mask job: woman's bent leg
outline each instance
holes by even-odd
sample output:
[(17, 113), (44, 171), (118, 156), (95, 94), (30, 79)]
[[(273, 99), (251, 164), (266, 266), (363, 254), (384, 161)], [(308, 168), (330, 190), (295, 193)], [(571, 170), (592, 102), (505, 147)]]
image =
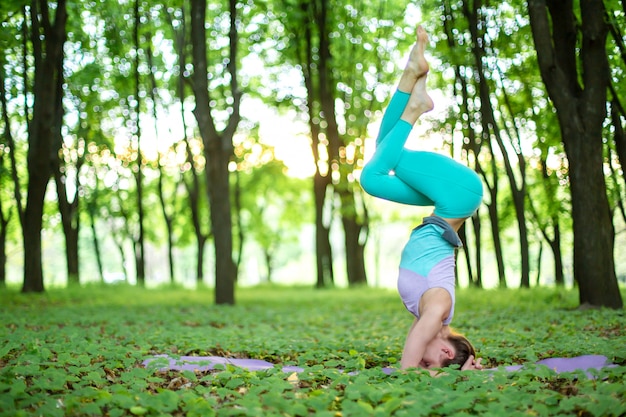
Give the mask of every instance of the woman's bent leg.
[[(421, 206), (428, 206), (433, 205), (433, 201), (422, 193), (420, 189), (413, 187), (394, 174), (397, 165), (405, 151), (404, 146), (412, 127), (420, 116), (433, 109), (433, 103), (426, 91), (426, 77), (424, 76), (417, 80), (400, 118), (380, 141), (372, 158), (363, 169), (361, 176), (361, 184), (365, 191), (374, 196), (400, 203)], [(392, 109), (395, 113), (398, 109)]]
[(432, 201), (435, 207), (434, 214), (447, 219), (456, 219), (471, 217), (481, 203), (483, 192), (482, 182), (476, 173), (468, 167), (446, 156), (429, 152), (405, 150), (400, 156), (394, 169), (396, 177), (407, 186), (416, 190)]
[(412, 128), (410, 124), (401, 119), (386, 136), (377, 148), (375, 153), (370, 161), (366, 164), (361, 173), (360, 182), (363, 189), (370, 195), (383, 199), (393, 201), (398, 203), (422, 206), (428, 206), (433, 205), (433, 201), (405, 182), (392, 172), (400, 160), (403, 152), (405, 142)]
[[(427, 152), (407, 151), (404, 146), (412, 127), (421, 115), (433, 109), (433, 103), (426, 90), (426, 76), (428, 65), (424, 57), (424, 48), (428, 37), (420, 26), (418, 33), (417, 40), (396, 92), (392, 98), (383, 118), (375, 152), (372, 158), (363, 169), (360, 181), (364, 190), (373, 196), (400, 203), (421, 206), (435, 206), (435, 214), (446, 219), (465, 218), (471, 216), (480, 203), (482, 196), (482, 185), (477, 175), (470, 169), (445, 156)], [(412, 87), (410, 96), (404, 91)]]
[(385, 111), (376, 141), (376, 147), (378, 147), (382, 141), (390, 132), (400, 119), (409, 100), (410, 96), (410, 92), (403, 92), (398, 89), (392, 97)]

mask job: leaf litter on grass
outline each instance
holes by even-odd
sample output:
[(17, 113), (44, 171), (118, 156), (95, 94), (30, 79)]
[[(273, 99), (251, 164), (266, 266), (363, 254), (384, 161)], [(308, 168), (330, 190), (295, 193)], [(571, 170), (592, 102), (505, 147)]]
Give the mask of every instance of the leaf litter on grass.
[[(404, 310), (395, 292), (377, 289), (337, 289), (320, 291), (306, 288), (261, 287), (238, 290), (238, 305), (225, 307), (211, 305), (212, 294), (207, 290), (113, 288), (93, 288), (54, 290), (45, 295), (29, 296), (8, 291), (0, 295), (3, 308), (0, 312), (0, 416), (183, 416), (310, 416), (516, 415), (618, 415), (626, 413), (624, 366), (598, 371), (594, 380), (579, 374), (557, 374), (544, 367), (519, 371), (463, 372), (452, 370), (437, 378), (414, 372), (383, 373), (379, 368), (396, 365), (411, 318)], [(459, 291), (455, 325), (471, 339), (490, 367), (524, 363), (547, 357), (600, 354), (619, 364), (625, 364), (624, 310), (574, 310), (576, 294), (562, 290), (534, 289), (527, 291)], [(207, 372), (159, 371), (142, 367), (142, 360), (158, 354), (265, 359), (278, 367), (255, 372), (230, 366)], [(282, 365), (296, 365), (305, 369), (297, 374), (282, 372)]]

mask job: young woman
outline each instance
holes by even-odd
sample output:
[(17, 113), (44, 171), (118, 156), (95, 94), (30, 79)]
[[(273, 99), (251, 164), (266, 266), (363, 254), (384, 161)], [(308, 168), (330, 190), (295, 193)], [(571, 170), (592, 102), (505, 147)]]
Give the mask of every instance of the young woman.
[(384, 114), (376, 144), (376, 152), (363, 169), (360, 180), (362, 188), (373, 196), (399, 203), (420, 206), (434, 206), (433, 215), (425, 218), (423, 224), (414, 229), (402, 253), (399, 271), (398, 290), (405, 306), (416, 317), (407, 336), (400, 364), (402, 368), (437, 368), (458, 364), (463, 369), (483, 369), (479, 360), (475, 360), (475, 350), (466, 338), (452, 331), (449, 326), (454, 313), (455, 295), (455, 249), (462, 245), (457, 232), (467, 218), (475, 212), (481, 203), (483, 188), (479, 178), (472, 170), (445, 156), (430, 152), (408, 150), (403, 147), (413, 126), (421, 115), (431, 110), (434, 105), (426, 90), (426, 80), (429, 66), (423, 54), (429, 37), (421, 25), (417, 30), (417, 39), (396, 90)]

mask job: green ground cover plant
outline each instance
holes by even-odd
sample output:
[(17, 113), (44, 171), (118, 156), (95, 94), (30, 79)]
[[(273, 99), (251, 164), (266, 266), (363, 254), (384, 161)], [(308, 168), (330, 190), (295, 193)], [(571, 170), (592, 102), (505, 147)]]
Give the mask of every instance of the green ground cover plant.
[[(42, 295), (23, 295), (9, 289), (0, 295), (0, 416), (375, 416), (421, 416), (474, 415), (493, 416), (536, 415), (617, 416), (626, 414), (626, 330), (623, 310), (577, 310), (575, 292), (551, 289), (513, 290), (459, 290), (454, 325), (474, 342), (487, 367), (527, 363), (548, 357), (570, 357), (587, 354), (604, 355), (620, 366), (599, 371), (592, 380), (581, 373), (558, 374), (545, 367), (530, 366), (514, 373), (505, 370), (466, 372), (451, 370), (436, 378), (417, 372), (382, 373), (381, 367), (396, 366), (411, 317), (406, 313), (395, 291), (371, 288), (318, 290), (302, 287), (257, 287), (237, 290), (237, 306), (212, 306), (212, 291), (171, 288), (144, 290), (123, 286), (54, 290)], [(262, 359), (276, 364), (276, 368), (254, 372), (231, 366), (213, 372), (163, 371), (142, 367), (143, 360), (156, 354), (236, 357)], [(298, 365), (305, 369), (300, 373), (284, 373), (282, 365)]]

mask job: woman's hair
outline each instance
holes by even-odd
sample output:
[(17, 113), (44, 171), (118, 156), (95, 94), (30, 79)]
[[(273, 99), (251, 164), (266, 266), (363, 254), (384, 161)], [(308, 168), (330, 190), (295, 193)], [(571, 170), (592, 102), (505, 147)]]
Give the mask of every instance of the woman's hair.
[(448, 335), (447, 340), (451, 343), (455, 350), (455, 354), (454, 358), (445, 360), (442, 364), (442, 367), (446, 367), (459, 364), (459, 368), (463, 366), (470, 356), (476, 356), (475, 350), (473, 346), (466, 337), (456, 332), (451, 331), (449, 337)]

